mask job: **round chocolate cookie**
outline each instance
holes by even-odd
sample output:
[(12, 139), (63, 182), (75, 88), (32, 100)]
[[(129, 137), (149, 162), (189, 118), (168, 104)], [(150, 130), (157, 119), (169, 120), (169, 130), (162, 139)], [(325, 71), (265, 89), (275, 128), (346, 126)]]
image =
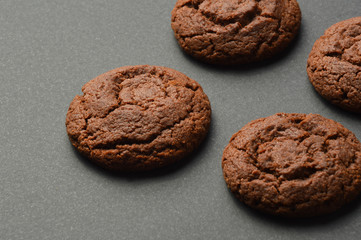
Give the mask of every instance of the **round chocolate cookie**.
[(307, 217), (324, 214), (334, 211), (355, 198), (361, 192), (361, 145), (353, 133), (348, 130), (339, 123), (316, 114), (293, 114), (279, 113), (266, 118), (255, 120), (246, 125), (232, 137), (229, 144), (224, 150), (222, 164), (225, 181), (233, 193), (243, 202), (252, 207), (271, 214), (289, 217)]
[(293, 39), (299, 30), (301, 19), (301, 14), (299, 6), (296, 0), (178, 0), (172, 12), (171, 25), (179, 44), (184, 51), (198, 59), (212, 64), (229, 65), (248, 63), (263, 60), (272, 57), (286, 48)]
[(198, 147), (207, 134), (210, 125), (211, 109), (208, 98), (198, 83), (179, 72), (165, 67), (145, 66), (128, 66), (112, 70), (97, 77), (84, 85), (82, 89), (84, 95), (75, 97), (71, 103), (66, 118), (67, 132), (71, 142), (77, 150), (91, 160), (105, 168), (120, 171), (141, 171), (155, 169), (172, 163), (181, 159)]
[(315, 43), (308, 59), (307, 66), (307, 71), (310, 81), (320, 95), (331, 102), (347, 110), (359, 113), (361, 113), (361, 17), (356, 17), (335, 24), (325, 31), (324, 35), (319, 38)]

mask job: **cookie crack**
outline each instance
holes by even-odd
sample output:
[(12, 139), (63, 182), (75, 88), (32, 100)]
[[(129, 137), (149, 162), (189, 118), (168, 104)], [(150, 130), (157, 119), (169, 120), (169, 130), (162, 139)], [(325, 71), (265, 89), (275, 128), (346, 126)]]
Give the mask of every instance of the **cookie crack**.
[[(240, 147), (231, 142), (231, 146), (239, 151), (244, 152), (251, 161), (249, 162), (261, 172), (265, 174), (270, 174), (276, 177), (281, 183), (286, 180), (294, 180), (299, 179), (304, 180), (308, 179), (313, 175), (318, 172), (323, 171), (323, 169), (312, 165), (313, 160), (307, 164), (300, 167), (296, 169), (289, 175), (282, 174), (270, 167), (261, 166), (258, 160), (259, 155), (258, 151), (259, 147), (265, 143), (275, 141), (283, 136), (275, 134), (269, 139), (262, 137), (260, 132), (257, 137), (258, 141), (254, 141), (256, 146), (253, 150), (252, 147)], [(293, 139), (293, 141), (296, 141), (299, 145), (307, 139), (314, 135), (318, 136), (325, 137), (323, 145), (322, 146), (321, 151), (328, 156), (329, 152), (329, 140), (335, 140), (344, 139), (347, 137), (339, 133), (327, 136), (326, 137), (322, 134), (318, 133), (309, 134), (309, 133), (297, 138)], [(300, 130), (308, 131), (311, 130), (301, 124), (302, 120), (297, 123), (293, 124)], [(306, 153), (309, 159), (314, 159), (315, 153), (310, 153), (309, 151), (312, 145), (307, 147)], [(343, 162), (347, 168), (350, 167), (350, 163), (348, 165)], [(353, 156), (354, 160), (357, 157)]]
[[(159, 133), (156, 133), (150, 136), (149, 139), (144, 140), (134, 139), (127, 137), (122, 137), (122, 138), (112, 142), (103, 144), (98, 144), (94, 147), (91, 149), (108, 150), (113, 150), (117, 149), (117, 146), (121, 145), (123, 146), (128, 145), (132, 145), (136, 144), (139, 145), (150, 144), (156, 140), (158, 138), (162, 136), (165, 131), (170, 130), (177, 126), (190, 117), (193, 112), (194, 114), (194, 101), (195, 93), (190, 100), (191, 104), (191, 108), (184, 117), (183, 117), (179, 119), (171, 125), (161, 129)], [(164, 148), (170, 148), (168, 147), (170, 146), (166, 147)], [(192, 89), (191, 87), (188, 88)]]
[(193, 1), (184, 4), (179, 7), (179, 9), (186, 7), (193, 9), (202, 16), (209, 21), (216, 25), (224, 27), (232, 24), (239, 23), (239, 27), (240, 25), (242, 29), (243, 28), (250, 24), (257, 16), (261, 16), (262, 11), (263, 10), (259, 8), (259, 1), (256, 1), (256, 11), (252, 11), (248, 13), (246, 13), (246, 17), (244, 17), (248, 20), (243, 24), (242, 25), (238, 19), (223, 19), (223, 22), (218, 22), (216, 16), (216, 14), (212, 14), (210, 13), (208, 14), (201, 11), (200, 12), (199, 6), (203, 1), (200, 3), (193, 3)]
[(183, 7), (194, 8), (192, 9), (198, 10), (199, 8), (200, 3), (195, 3), (195, 5), (193, 1), (188, 1), (190, 2), (187, 2), (180, 6), (179, 9)]
[(342, 58), (343, 54), (335, 52), (329, 52), (331, 53), (327, 53), (326, 52), (325, 57), (337, 58), (340, 62), (342, 62), (350, 64), (355, 67), (359, 68), (361, 67), (361, 63), (359, 64), (354, 63), (346, 60)]
[(326, 58), (327, 57), (331, 57), (336, 58), (340, 61), (343, 62), (348, 63), (356, 67), (361, 67), (361, 63), (359, 64), (345, 60), (344, 58), (343, 60), (343, 55), (347, 50), (352, 48), (353, 46), (359, 42), (361, 41), (359, 39), (358, 41), (354, 41), (350, 46), (346, 48), (342, 48), (342, 52), (333, 51), (325, 53)]
[(180, 38), (184, 39), (188, 38), (192, 38), (200, 36), (204, 36), (208, 34), (214, 34), (218, 33), (214, 31), (209, 29), (206, 29), (205, 32), (201, 33), (196, 33), (190, 34), (180, 35), (179, 34)]
[[(191, 116), (194, 111), (195, 104), (194, 100), (197, 91), (202, 91), (198, 84), (192, 84), (187, 82), (183, 84), (172, 84), (173, 77), (172, 75), (168, 75), (164, 72), (159, 72), (154, 69), (150, 69), (146, 71), (137, 71), (137, 70), (125, 72), (116, 72), (116, 76), (113, 80), (113, 91), (114, 96), (117, 100), (117, 104), (109, 108), (109, 110), (101, 116), (85, 115), (88, 110), (84, 105), (85, 97), (88, 94), (85, 92), (82, 97), (83, 112), (85, 124), (76, 140), (83, 142), (93, 137), (98, 133), (104, 133), (104, 131), (100, 129), (93, 132), (89, 132), (89, 121), (92, 119), (105, 119), (115, 111), (122, 107), (129, 106), (136, 106), (141, 107), (144, 111), (150, 108), (143, 104), (139, 104), (126, 102), (122, 102), (119, 97), (120, 93), (123, 88), (122, 82), (126, 80), (131, 80), (138, 76), (144, 75), (146, 78), (151, 77), (155, 77), (160, 78), (163, 85), (155, 84), (164, 92), (165, 96), (164, 98), (170, 98), (169, 93), (169, 87), (174, 86), (178, 89), (185, 88), (194, 93), (190, 97), (189, 103), (191, 107), (184, 117), (180, 118), (171, 125), (165, 127), (158, 133), (156, 133), (146, 140), (130, 138), (128, 136), (124, 136), (113, 143), (99, 144), (91, 149), (111, 149), (118, 145), (148, 144), (152, 142), (165, 131), (173, 128)], [(146, 103), (153, 102), (151, 101), (147, 101)]]

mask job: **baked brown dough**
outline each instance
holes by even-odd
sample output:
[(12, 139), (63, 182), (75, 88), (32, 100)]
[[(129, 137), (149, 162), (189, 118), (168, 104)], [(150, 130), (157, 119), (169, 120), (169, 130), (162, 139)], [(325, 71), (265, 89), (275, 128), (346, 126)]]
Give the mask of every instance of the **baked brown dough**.
[(91, 160), (105, 168), (118, 171), (142, 171), (158, 168), (180, 160), (195, 149), (205, 137), (210, 125), (211, 111), (209, 100), (199, 84), (182, 73), (165, 67), (146, 66), (130, 66), (118, 68), (103, 74), (85, 84), (82, 89), (84, 95), (75, 97), (71, 103), (66, 118), (66, 128), (71, 142), (76, 149)]
[(255, 120), (246, 125), (232, 137), (229, 144), (224, 150), (222, 164), (225, 181), (232, 192), (243, 202), (252, 207), (271, 214), (289, 217), (308, 217), (333, 212), (344, 204), (354, 199), (361, 191), (361, 145), (353, 133), (348, 130), (339, 123), (316, 114), (293, 114), (279, 113), (266, 118)]
[(248, 63), (263, 60), (272, 57), (286, 48), (298, 32), (301, 20), (301, 14), (299, 6), (296, 0), (178, 0), (172, 13), (171, 25), (180, 46), (189, 54), (200, 60), (213, 64), (230, 65)]
[(332, 103), (350, 111), (361, 113), (361, 17), (356, 17), (335, 24), (325, 31), (324, 35), (319, 38), (315, 43), (308, 59), (307, 66), (307, 71), (309, 79), (319, 94)]

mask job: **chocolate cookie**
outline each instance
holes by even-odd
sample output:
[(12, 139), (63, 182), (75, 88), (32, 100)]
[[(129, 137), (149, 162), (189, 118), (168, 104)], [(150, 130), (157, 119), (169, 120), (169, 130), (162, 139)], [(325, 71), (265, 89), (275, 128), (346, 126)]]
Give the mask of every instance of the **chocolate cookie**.
[(273, 56), (285, 49), (296, 35), (300, 26), (301, 18), (301, 14), (299, 6), (296, 0), (178, 0), (172, 12), (171, 25), (180, 46), (189, 54), (200, 60), (213, 64), (228, 65), (248, 63), (263, 60)]
[(84, 95), (75, 97), (70, 105), (66, 118), (67, 132), (71, 142), (77, 150), (91, 160), (105, 168), (120, 171), (142, 171), (158, 168), (180, 160), (195, 149), (205, 137), (210, 125), (211, 109), (208, 98), (198, 83), (180, 72), (164, 67), (146, 66), (128, 66), (112, 70), (97, 77), (84, 85), (82, 89)]
[(242, 201), (252, 207), (271, 214), (289, 217), (307, 217), (329, 213), (339, 208), (344, 204), (354, 199), (361, 192), (361, 145), (354, 134), (338, 123), (334, 121), (315, 114), (293, 114), (279, 113), (266, 118), (255, 120), (246, 125), (232, 137), (229, 144), (224, 150), (222, 164), (225, 181), (233, 193)]
[(335, 104), (347, 110), (355, 112), (361, 113), (361, 17), (356, 17), (335, 24), (325, 31), (324, 35), (319, 38), (315, 43), (308, 59), (307, 66), (307, 71), (310, 81), (313, 85), (318, 93), (326, 99)]

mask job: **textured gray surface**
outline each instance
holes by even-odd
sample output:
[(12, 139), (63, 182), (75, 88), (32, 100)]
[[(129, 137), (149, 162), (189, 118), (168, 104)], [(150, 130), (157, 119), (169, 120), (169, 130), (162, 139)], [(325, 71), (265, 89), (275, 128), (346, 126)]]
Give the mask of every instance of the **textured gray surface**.
[[(0, 155), (1, 159), (0, 176), (0, 239), (247, 239), (358, 239), (361, 233), (361, 199), (332, 215), (304, 221), (286, 221), (257, 213), (239, 203), (227, 189), (222, 176), (221, 163), (222, 153), (232, 134), (251, 120), (280, 112), (318, 113), (340, 122), (352, 131), (361, 139), (360, 116), (343, 111), (321, 99), (308, 81), (305, 67), (308, 54), (315, 40), (333, 23), (359, 15), (361, 8), (360, 0), (299, 0), (303, 15), (302, 27), (298, 39), (284, 55), (270, 63), (245, 67), (241, 69), (221, 69), (202, 64), (184, 55), (177, 45), (170, 27), (170, 12), (177, 0), (111, 0), (107, 1), (63, 0), (0, 0)], [(166, 66), (181, 71), (200, 83), (209, 97), (213, 111), (213, 120), (209, 135), (202, 148), (184, 163), (155, 173), (131, 175), (111, 175), (89, 164), (74, 151), (67, 138), (64, 121), (68, 106), (75, 95), (80, 94), (82, 85), (99, 74), (120, 66), (146, 64)]]

